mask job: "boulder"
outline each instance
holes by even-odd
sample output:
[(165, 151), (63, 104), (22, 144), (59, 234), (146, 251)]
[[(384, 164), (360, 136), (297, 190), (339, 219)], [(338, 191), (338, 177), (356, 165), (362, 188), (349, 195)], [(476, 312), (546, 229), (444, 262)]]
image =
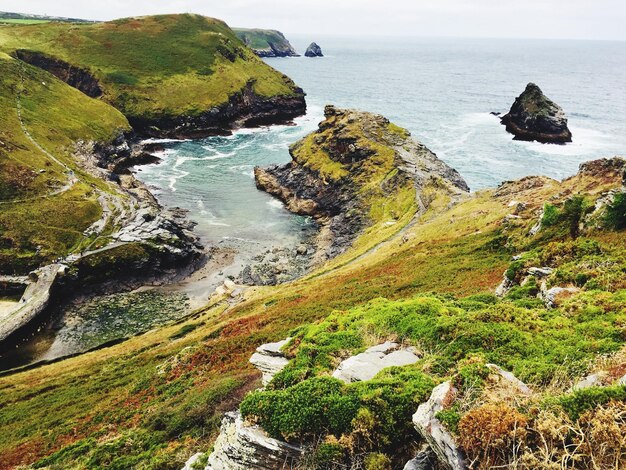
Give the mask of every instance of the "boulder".
[(439, 461), (452, 470), (463, 470), (467, 468), (463, 454), (453, 437), (442, 424), (436, 416), (457, 392), (449, 381), (441, 384), (434, 388), (428, 401), (421, 404), (416, 412), (413, 416), (413, 423), (417, 431), (426, 441), (437, 456)]
[(287, 365), (289, 361), (280, 350), (285, 345), (289, 342), (291, 338), (284, 339), (286, 340), (273, 343), (270, 343), (259, 346), (249, 360), (255, 367), (261, 371), (263, 375), (262, 380), (264, 387), (271, 381), (275, 374), (279, 372)]
[(533, 83), (529, 83), (523, 93), (516, 99), (509, 112), (501, 118), (501, 123), (506, 126), (506, 130), (515, 136), (515, 140), (536, 141), (543, 143), (550, 143), (563, 144), (572, 141), (572, 135), (568, 127), (568, 121), (562, 108), (544, 95), (540, 88)]
[(307, 47), (305, 54), (306, 57), (323, 57), (323, 54), (321, 48), (317, 43), (313, 42)]
[(331, 374), (336, 378), (346, 383), (370, 380), (383, 369), (394, 366), (403, 366), (415, 363), (420, 359), (414, 348), (403, 348), (397, 343), (388, 341), (368, 349), (364, 352), (351, 357), (341, 362), (337, 369)]
[(230, 412), (225, 414), (220, 430), (220, 433), (214, 445), (214, 450), (210, 455), (205, 470), (278, 470), (288, 468), (294, 468), (304, 451), (302, 447), (271, 438), (258, 425), (250, 425), (244, 422), (239, 412)]

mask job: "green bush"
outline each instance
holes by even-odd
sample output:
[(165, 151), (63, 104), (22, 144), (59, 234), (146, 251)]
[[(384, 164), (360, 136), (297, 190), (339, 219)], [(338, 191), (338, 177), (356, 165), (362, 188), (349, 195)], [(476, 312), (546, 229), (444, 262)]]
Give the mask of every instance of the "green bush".
[(558, 208), (552, 204), (546, 203), (544, 206), (544, 210), (541, 222), (542, 227), (550, 227), (555, 225), (559, 220), (560, 216), (560, 212)]
[(563, 396), (557, 399), (557, 403), (565, 410), (572, 420), (577, 420), (580, 415), (589, 410), (613, 400), (622, 401), (626, 401), (626, 386), (614, 386), (610, 387), (592, 387), (575, 391), (571, 394)]
[(621, 230), (626, 229), (626, 193), (620, 193), (616, 194), (612, 203), (608, 205), (605, 213), (604, 220), (608, 228), (615, 230)]

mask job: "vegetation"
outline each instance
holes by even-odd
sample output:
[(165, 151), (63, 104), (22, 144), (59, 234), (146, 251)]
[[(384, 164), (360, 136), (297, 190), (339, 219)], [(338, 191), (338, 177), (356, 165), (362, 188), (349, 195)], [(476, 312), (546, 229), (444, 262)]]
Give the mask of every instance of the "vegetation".
[(130, 120), (139, 119), (147, 120), (184, 115), (193, 116), (225, 103), (234, 94), (240, 92), (251, 82), (254, 92), (262, 97), (291, 96), (295, 94), (295, 86), (289, 78), (277, 72), (254, 55), (222, 21), (197, 15), (185, 14), (122, 19), (104, 23), (79, 24), (49, 23), (38, 25), (0, 27), (0, 50), (10, 53), (20, 50), (34, 51), (63, 61), (87, 71), (97, 79), (104, 91), (104, 98), (125, 114)]
[(271, 51), (272, 49), (271, 45), (287, 52), (292, 47), (283, 34), (276, 30), (258, 29), (233, 28), (233, 30), (237, 36), (249, 47), (255, 50), (266, 50)]
[[(546, 200), (560, 210), (575, 189), (591, 203), (622, 182), (607, 177), (580, 175), (561, 184), (552, 181), (509, 183), (495, 191), (480, 192), (451, 208), (435, 206), (399, 236), (388, 239), (366, 255), (329, 263), (308, 277), (283, 286), (260, 288), (240, 305), (214, 304), (182, 323), (147, 333), (106, 349), (0, 378), (0, 421), (2, 468), (33, 462), (52, 467), (179, 468), (192, 453), (209, 449), (224, 410), (233, 409), (246, 393), (259, 385), (259, 375), (247, 362), (257, 345), (295, 335), (288, 351), (293, 360), (265, 391), (249, 394), (242, 408), (249, 417), (264, 423), (272, 433), (298, 440), (320, 430), (326, 436), (315, 454), (332, 462), (352, 457), (349, 448), (366, 449), (368, 461), (385, 462), (403, 444), (394, 438), (397, 429), (413, 442), (410, 415), (437, 382), (451, 378), (469, 399), (439, 415), (449, 428), (492, 429), (474, 425), (471, 419), (490, 416), (490, 409), (468, 414), (486, 403), (481, 391), (492, 387), (484, 362), (496, 362), (530, 383), (537, 392), (526, 402), (505, 402), (513, 424), (519, 412), (528, 421), (523, 452), (527, 468), (543, 468), (536, 462), (555, 461), (573, 451), (578, 435), (595, 436), (575, 465), (585, 469), (590, 457), (612, 459), (620, 447), (611, 446), (611, 453), (598, 453), (604, 442), (598, 433), (607, 413), (621, 430), (623, 393), (619, 387), (567, 394), (570, 384), (594, 368), (595, 359), (620, 349), (624, 343), (623, 330), (626, 296), (616, 274), (625, 266), (626, 241), (621, 232), (597, 228), (606, 209), (589, 215), (575, 240), (567, 229), (551, 233), (544, 228), (534, 237), (527, 236)], [(525, 252), (515, 278), (522, 277), (529, 266), (553, 266), (553, 276), (563, 276), (598, 255), (613, 262), (596, 264), (597, 270), (579, 293), (561, 301), (555, 309), (547, 309), (530, 290), (499, 300), (491, 294), (509, 265), (511, 255)], [(371, 382), (346, 386), (327, 377), (338, 361), (386, 338), (418, 346), (424, 357), (414, 366), (384, 371)], [(519, 219), (505, 219), (512, 199), (526, 202)], [(341, 411), (334, 416), (313, 411), (327, 405)], [(540, 431), (551, 452), (542, 457)], [(499, 455), (500, 448), (486, 447), (486, 455)], [(293, 413), (296, 399), (303, 414)], [(476, 455), (485, 455), (481, 447), (474, 448)], [(611, 368), (621, 371), (621, 360)], [(554, 284), (568, 277), (553, 277)], [(501, 428), (507, 437), (511, 427)]]
[[(90, 98), (60, 81), (48, 73), (20, 62), (0, 53), (0, 159), (0, 272), (26, 272), (42, 263), (75, 251), (84, 238), (83, 231), (100, 217), (102, 209), (97, 200), (97, 190), (111, 192), (115, 191), (112, 186), (84, 171), (74, 155), (77, 140), (110, 142), (119, 132), (130, 129), (123, 115), (104, 103)], [(17, 106), (21, 107), (21, 123)]]

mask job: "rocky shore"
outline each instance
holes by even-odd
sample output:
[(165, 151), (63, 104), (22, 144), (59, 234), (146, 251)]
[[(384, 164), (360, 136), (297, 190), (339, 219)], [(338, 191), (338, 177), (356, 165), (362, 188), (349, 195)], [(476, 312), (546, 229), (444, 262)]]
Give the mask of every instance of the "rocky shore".
[[(352, 110), (344, 110), (330, 105), (325, 107), (325, 119), (316, 131), (290, 147), (292, 162), (285, 165), (254, 169), (257, 187), (277, 197), (294, 213), (313, 217), (321, 227), (317, 240), (317, 261), (333, 258), (347, 249), (365, 230), (378, 222), (371, 213), (372, 206), (392, 198), (400, 199), (400, 193), (408, 193), (418, 212), (426, 210), (431, 201), (426, 189), (434, 184), (440, 186), (442, 191), (454, 196), (467, 192), (468, 186), (458, 173), (440, 160), (427, 148), (411, 138), (409, 132), (392, 124), (383, 116)], [(400, 206), (391, 216), (395, 221), (403, 216)]]
[(294, 118), (306, 114), (306, 107), (305, 94), (302, 89), (296, 88), (293, 95), (285, 96), (263, 97), (254, 92), (253, 83), (249, 82), (242, 91), (231, 95), (227, 103), (194, 115), (183, 115), (157, 118), (128, 116), (129, 121), (138, 134), (149, 137), (182, 139), (187, 138), (200, 138), (215, 135), (229, 135), (235, 128), (290, 123)]
[(533, 83), (529, 83), (523, 93), (516, 99), (508, 113), (501, 118), (501, 123), (506, 126), (506, 130), (515, 136), (515, 140), (536, 141), (542, 143), (564, 144), (572, 141), (572, 134), (568, 127), (568, 121), (562, 108), (544, 95), (540, 88)]

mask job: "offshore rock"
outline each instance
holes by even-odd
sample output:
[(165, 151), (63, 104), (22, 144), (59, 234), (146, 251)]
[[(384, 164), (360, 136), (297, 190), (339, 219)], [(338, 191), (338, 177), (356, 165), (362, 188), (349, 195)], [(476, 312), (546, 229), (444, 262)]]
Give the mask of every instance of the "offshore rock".
[(562, 108), (544, 95), (540, 88), (533, 83), (529, 83), (523, 93), (516, 99), (509, 112), (501, 118), (501, 123), (506, 126), (506, 130), (514, 135), (516, 140), (535, 141), (546, 143), (564, 144), (572, 141), (572, 135), (568, 127), (568, 121)]
[(305, 54), (306, 57), (323, 57), (323, 54), (321, 48), (317, 43), (313, 42), (307, 47)]

